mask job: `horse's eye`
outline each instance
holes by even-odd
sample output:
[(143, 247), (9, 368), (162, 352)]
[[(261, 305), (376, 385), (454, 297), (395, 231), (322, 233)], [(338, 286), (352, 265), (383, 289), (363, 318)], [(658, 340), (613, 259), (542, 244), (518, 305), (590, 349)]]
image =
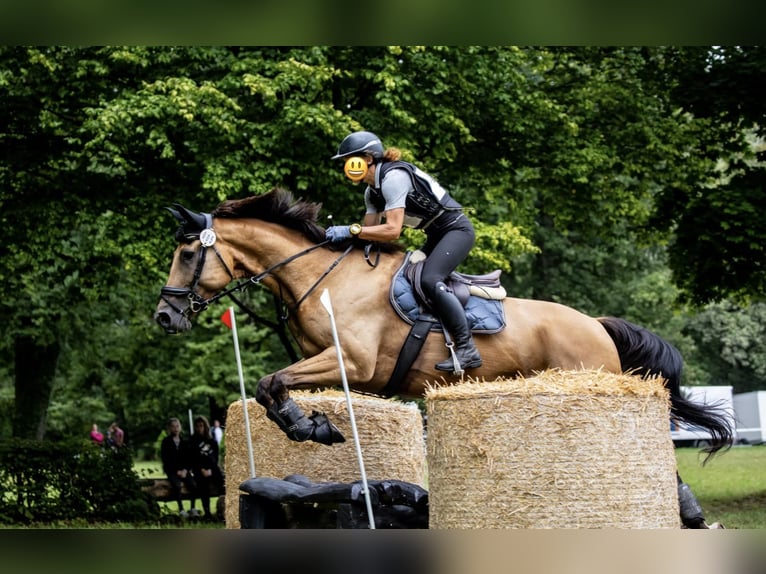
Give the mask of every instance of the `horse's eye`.
[(181, 254), (181, 258), (183, 262), (188, 263), (192, 261), (194, 257), (195, 253), (194, 251), (190, 250), (183, 250)]

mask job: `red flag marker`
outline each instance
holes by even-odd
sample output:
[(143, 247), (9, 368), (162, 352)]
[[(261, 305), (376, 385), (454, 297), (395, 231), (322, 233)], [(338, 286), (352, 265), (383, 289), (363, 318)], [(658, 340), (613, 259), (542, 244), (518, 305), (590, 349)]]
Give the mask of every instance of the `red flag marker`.
[(232, 329), (232, 310), (233, 309), (229, 308), (220, 317), (222, 322), (230, 329)]

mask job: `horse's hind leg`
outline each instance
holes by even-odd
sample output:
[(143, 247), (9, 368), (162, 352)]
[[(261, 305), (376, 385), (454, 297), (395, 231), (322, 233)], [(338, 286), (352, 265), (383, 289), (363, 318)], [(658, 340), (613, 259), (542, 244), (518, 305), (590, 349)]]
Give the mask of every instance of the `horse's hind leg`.
[(288, 390), (282, 379), (283, 375), (277, 374), (260, 380), (256, 392), (256, 401), (266, 408), (268, 418), (276, 423), (290, 439), (299, 442), (309, 440), (328, 445), (345, 442), (345, 439), (335, 425), (331, 423), (325, 414), (313, 411), (311, 416), (307, 417), (301, 408), (289, 396)]
[[(681, 520), (684, 528), (693, 529), (706, 529), (711, 528), (705, 521), (704, 513), (697, 499), (687, 484), (683, 482), (679, 474), (677, 473), (678, 494)], [(720, 526), (715, 525), (712, 527), (720, 528)]]

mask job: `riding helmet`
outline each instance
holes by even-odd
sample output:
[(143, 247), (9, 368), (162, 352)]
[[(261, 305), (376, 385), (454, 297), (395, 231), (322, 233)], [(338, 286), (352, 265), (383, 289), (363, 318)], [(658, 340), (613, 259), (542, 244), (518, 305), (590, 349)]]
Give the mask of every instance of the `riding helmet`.
[(332, 157), (333, 160), (344, 158), (354, 155), (367, 154), (371, 155), (376, 160), (382, 159), (384, 153), (384, 149), (380, 139), (374, 133), (366, 131), (358, 131), (350, 134), (343, 139), (339, 146), (337, 154)]

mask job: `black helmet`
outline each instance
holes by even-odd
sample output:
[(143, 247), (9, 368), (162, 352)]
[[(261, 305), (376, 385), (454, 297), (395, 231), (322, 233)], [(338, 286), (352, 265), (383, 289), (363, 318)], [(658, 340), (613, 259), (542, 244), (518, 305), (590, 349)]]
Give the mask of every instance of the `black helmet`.
[(333, 160), (343, 158), (357, 154), (369, 154), (376, 160), (382, 159), (384, 153), (384, 149), (380, 140), (374, 133), (366, 131), (358, 131), (350, 134), (344, 138), (339, 147), (337, 154), (332, 157)]

